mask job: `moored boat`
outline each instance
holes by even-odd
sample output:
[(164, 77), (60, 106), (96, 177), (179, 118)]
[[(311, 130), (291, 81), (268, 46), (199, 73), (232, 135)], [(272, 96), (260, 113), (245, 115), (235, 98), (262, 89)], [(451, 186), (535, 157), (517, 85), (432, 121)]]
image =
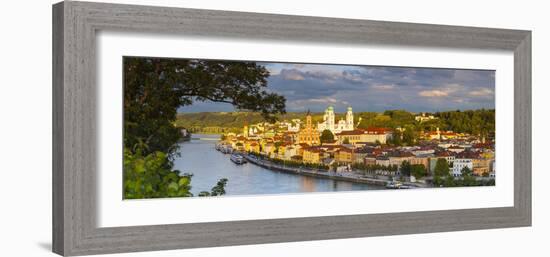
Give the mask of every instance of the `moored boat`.
[(233, 153), (233, 149), (231, 145), (223, 144), (216, 144), (215, 147), (215, 149), (225, 154)]
[(397, 182), (391, 181), (389, 182), (387, 182), (385, 186), (388, 189), (400, 189), (402, 187), (402, 183), (401, 182)]
[(240, 165), (246, 163), (246, 159), (240, 154), (232, 154), (230, 158), (230, 160), (236, 164)]

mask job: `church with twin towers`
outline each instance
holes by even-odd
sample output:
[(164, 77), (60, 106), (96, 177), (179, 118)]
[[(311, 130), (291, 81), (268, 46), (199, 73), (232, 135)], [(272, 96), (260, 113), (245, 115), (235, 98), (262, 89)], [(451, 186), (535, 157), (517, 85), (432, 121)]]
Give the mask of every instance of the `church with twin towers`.
[(318, 123), (317, 126), (318, 131), (321, 132), (325, 130), (330, 130), (334, 134), (339, 133), (343, 131), (350, 131), (354, 130), (354, 119), (352, 109), (352, 107), (348, 107), (345, 115), (345, 119), (342, 118), (336, 122), (336, 119), (333, 106), (328, 106), (323, 117), (323, 122)]

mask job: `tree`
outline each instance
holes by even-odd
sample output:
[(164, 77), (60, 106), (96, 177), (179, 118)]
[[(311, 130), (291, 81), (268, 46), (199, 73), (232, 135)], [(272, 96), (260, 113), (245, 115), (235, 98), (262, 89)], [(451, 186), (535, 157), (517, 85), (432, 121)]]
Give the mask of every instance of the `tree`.
[(342, 143), (345, 144), (350, 144), (349, 138), (345, 138)]
[(400, 130), (396, 129), (395, 128), (392, 132), (392, 136), (391, 137), (388, 141), (389, 144), (397, 146), (401, 146), (403, 142), (402, 141), (402, 133)]
[(449, 176), (449, 165), (446, 159), (442, 158), (438, 158), (434, 170), (434, 176), (442, 177), (447, 176)]
[(320, 138), (321, 144), (324, 143), (332, 142), (334, 141), (334, 137), (333, 133), (330, 130), (326, 129), (322, 131)]
[(134, 152), (134, 146), (141, 141), (149, 147), (143, 154), (159, 151), (171, 154), (177, 150), (176, 142), (180, 139), (181, 135), (174, 125), (178, 108), (192, 104), (197, 101), (209, 101), (232, 104), (238, 109), (249, 110), (261, 113), (264, 118), (269, 121), (275, 121), (275, 114), (285, 113), (285, 97), (266, 91), (268, 72), (266, 68), (253, 62), (241, 62), (156, 58), (130, 57), (124, 57), (124, 145)]
[(411, 175), (411, 166), (410, 162), (409, 162), (405, 160), (401, 163), (400, 172), (401, 170), (401, 175), (406, 176), (408, 176), (407, 177)]
[(442, 186), (444, 184), (444, 180), (440, 177), (436, 176), (433, 179), (433, 184), (436, 186)]
[(410, 170), (411, 168), (411, 175), (418, 179), (426, 176), (427, 174), (427, 172), (425, 166), (421, 164), (413, 164), (415, 165), (411, 165)]
[(136, 154), (132, 153), (129, 149), (125, 148), (123, 164), (124, 168), (124, 199), (131, 199), (155, 198), (164, 197), (183, 197), (192, 196), (190, 182), (192, 175), (188, 174), (181, 176), (177, 170), (171, 170), (171, 163), (166, 154), (161, 152), (155, 152), (147, 155), (143, 155), (141, 149), (137, 149)]
[(201, 191), (198, 195), (199, 197), (212, 196), (220, 196), (225, 194), (226, 193), (225, 189), (228, 179), (224, 178), (221, 178), (217, 183), (211, 190), (211, 192), (205, 191)]
[(467, 175), (463, 177), (462, 182), (462, 186), (479, 186), (482, 184), (478, 182), (475, 177), (468, 175)]
[(226, 193), (225, 188), (226, 185), (228, 181), (229, 180), (225, 178), (221, 178), (217, 183), (211, 190), (211, 196), (220, 196), (225, 194)]
[(410, 126), (406, 126), (406, 127), (402, 134), (403, 139), (402, 140), (406, 145), (411, 146), (415, 144), (418, 137), (418, 133), (415, 130), (414, 126), (408, 125)]
[(468, 167), (466, 166), (461, 169), (461, 173), (463, 177), (472, 176), (473, 174), (472, 170)]
[(458, 184), (456, 180), (452, 176), (448, 176), (444, 179), (443, 183), (444, 187), (453, 187), (458, 186)]

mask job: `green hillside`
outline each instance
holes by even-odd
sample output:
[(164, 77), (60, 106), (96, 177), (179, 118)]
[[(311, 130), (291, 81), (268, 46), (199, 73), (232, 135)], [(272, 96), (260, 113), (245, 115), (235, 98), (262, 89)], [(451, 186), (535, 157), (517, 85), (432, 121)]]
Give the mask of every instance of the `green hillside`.
[[(383, 112), (362, 112), (354, 114), (355, 123), (359, 128), (378, 127), (394, 128), (398, 127), (411, 128), (416, 131), (425, 130), (434, 130), (438, 127), (442, 130), (449, 130), (474, 134), (493, 135), (495, 128), (495, 111), (491, 110), (479, 109), (481, 110), (451, 111), (431, 113), (436, 119), (420, 123), (414, 120), (416, 114), (402, 110), (391, 110)], [(182, 127), (189, 129), (192, 133), (215, 133), (240, 132), (245, 123), (252, 124), (259, 123), (264, 121), (259, 113), (249, 112), (202, 112), (200, 113), (181, 113), (177, 115), (176, 125)], [(278, 116), (278, 120), (287, 120), (298, 119), (305, 120), (306, 112), (294, 112)], [(312, 113), (313, 123), (321, 122), (323, 113)], [(336, 113), (337, 120), (344, 117), (344, 113)]]
[[(176, 126), (184, 127), (188, 129), (193, 133), (214, 133), (237, 132), (241, 131), (245, 123), (254, 124), (265, 121), (259, 113), (249, 112), (201, 112), (199, 113), (178, 113), (176, 121)], [(306, 113), (297, 113), (289, 113), (277, 116), (279, 121), (280, 120), (305, 119)], [(322, 121), (322, 113), (312, 113), (312, 115), (314, 122)]]

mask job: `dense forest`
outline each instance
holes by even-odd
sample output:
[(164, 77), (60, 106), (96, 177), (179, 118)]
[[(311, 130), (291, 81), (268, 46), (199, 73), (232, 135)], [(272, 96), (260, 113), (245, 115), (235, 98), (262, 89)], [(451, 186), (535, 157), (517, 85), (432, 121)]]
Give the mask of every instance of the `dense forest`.
[[(426, 115), (433, 115), (436, 119), (420, 122), (415, 120), (416, 114), (402, 110), (390, 110), (383, 112), (362, 112), (354, 114), (354, 119), (358, 128), (365, 129), (369, 127), (383, 127), (395, 129), (399, 127), (415, 131), (425, 131), (439, 129), (445, 131), (450, 130), (455, 132), (486, 136), (493, 136), (495, 129), (495, 110), (479, 109), (480, 110), (452, 111), (426, 113)], [(263, 122), (264, 120), (260, 114), (253, 112), (202, 112), (200, 113), (179, 113), (175, 122), (177, 127), (184, 127), (188, 129), (193, 133), (213, 133), (240, 132), (245, 123), (252, 124)], [(275, 116), (279, 120), (286, 120), (299, 119), (304, 120), (306, 113), (295, 112)], [(312, 113), (313, 124), (322, 121), (323, 113)], [(337, 114), (337, 119), (344, 116), (342, 114)]]

